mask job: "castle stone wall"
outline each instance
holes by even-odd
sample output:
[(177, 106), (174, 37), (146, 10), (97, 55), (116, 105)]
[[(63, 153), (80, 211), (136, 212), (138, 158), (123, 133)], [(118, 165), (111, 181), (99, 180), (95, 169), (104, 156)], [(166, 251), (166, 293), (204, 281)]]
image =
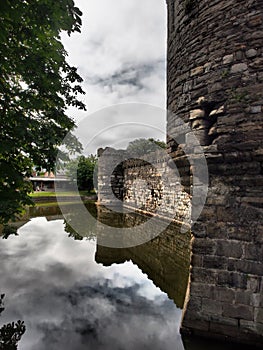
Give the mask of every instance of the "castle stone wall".
[[(189, 287), (181, 330), (190, 333), (226, 339), (253, 344), (262, 344), (263, 326), (263, 221), (263, 116), (263, 5), (261, 0), (198, 0), (167, 0), (168, 12), (167, 94), (167, 108), (174, 113), (168, 115), (167, 134), (179, 134), (178, 117), (188, 123), (204, 147), (209, 173), (209, 191), (204, 209), (192, 232), (194, 236)], [(191, 167), (186, 167), (186, 158), (182, 154), (183, 144), (187, 141), (183, 138), (181, 144), (168, 137), (168, 150), (179, 166), (184, 177), (191, 179), (192, 173)]]

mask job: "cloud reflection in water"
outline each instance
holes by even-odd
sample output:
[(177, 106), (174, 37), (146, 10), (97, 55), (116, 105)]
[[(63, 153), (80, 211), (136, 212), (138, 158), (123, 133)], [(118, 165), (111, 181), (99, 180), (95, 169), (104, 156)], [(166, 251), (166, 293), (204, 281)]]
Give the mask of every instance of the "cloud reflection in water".
[(55, 350), (59, 349), (68, 350), (78, 349), (119, 350), (147, 349), (156, 350), (182, 350), (183, 346), (178, 330), (181, 317), (181, 310), (177, 308), (173, 302), (143, 274), (139, 268), (130, 261), (123, 264), (104, 267), (94, 261), (96, 246), (96, 241), (74, 241), (65, 233), (62, 220), (48, 222), (45, 218), (35, 218), (20, 229), (18, 237), (14, 236), (0, 242), (0, 252), (2, 259), (0, 274), (1, 282), (1, 291), (6, 294), (6, 310), (1, 319), (2, 323), (18, 318), (24, 320), (28, 328), (19, 345), (20, 350)]

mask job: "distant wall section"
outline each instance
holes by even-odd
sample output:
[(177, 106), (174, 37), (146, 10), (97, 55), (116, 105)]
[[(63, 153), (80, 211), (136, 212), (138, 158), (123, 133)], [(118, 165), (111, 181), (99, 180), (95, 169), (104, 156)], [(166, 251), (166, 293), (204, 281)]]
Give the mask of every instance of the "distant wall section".
[[(133, 208), (140, 211), (153, 214), (157, 213), (166, 217), (171, 218), (179, 222), (189, 222), (191, 214), (191, 198), (189, 194), (181, 184), (179, 176), (173, 178), (169, 175), (174, 173), (170, 167), (176, 166), (173, 164), (168, 165), (170, 157), (163, 151), (151, 153), (145, 156), (141, 159), (130, 158), (128, 153), (121, 150), (110, 149), (99, 150), (98, 183), (98, 202), (101, 204), (122, 205)], [(118, 164), (113, 170), (109, 165), (116, 162)], [(166, 184), (167, 177), (170, 184)], [(106, 157), (104, 152), (106, 150)]]

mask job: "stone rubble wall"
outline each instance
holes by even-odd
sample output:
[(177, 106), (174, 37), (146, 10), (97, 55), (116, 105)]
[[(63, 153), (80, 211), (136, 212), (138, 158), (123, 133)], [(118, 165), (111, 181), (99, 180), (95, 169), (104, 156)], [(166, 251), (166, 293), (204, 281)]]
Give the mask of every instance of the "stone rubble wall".
[[(179, 118), (192, 128), (204, 149), (208, 165), (209, 175), (209, 189), (205, 207), (192, 232), (195, 238), (193, 242), (190, 281), (181, 331), (207, 336), (232, 340), (245, 343), (262, 345), (263, 325), (263, 200), (263, 10), (262, 0), (198, 0), (167, 0), (168, 12), (167, 92), (167, 107), (172, 113), (168, 113), (167, 128), (168, 135), (180, 135)], [(191, 179), (194, 170), (187, 164), (187, 160), (182, 150), (188, 136), (181, 135), (179, 143), (168, 137), (168, 151), (179, 168), (183, 183), (191, 194)]]
[(180, 222), (189, 222), (191, 214), (191, 205), (190, 196), (180, 184), (180, 178), (171, 179), (170, 174), (173, 170), (168, 165), (168, 157), (163, 159), (156, 153), (152, 155), (146, 155), (145, 160), (129, 160), (124, 165), (124, 178), (125, 188), (123, 201), (126, 205), (135, 207), (141, 210), (151, 213), (158, 213), (164, 216), (173, 218)]
[[(111, 149), (107, 152), (107, 156), (99, 157), (98, 189), (98, 200), (100, 204), (113, 204), (116, 200), (116, 205), (120, 205), (120, 201), (124, 205), (131, 207), (137, 210), (171, 218), (181, 223), (189, 223), (191, 215), (191, 197), (180, 183), (180, 177), (172, 176), (174, 171), (169, 164), (170, 157), (162, 151), (157, 152), (143, 156), (143, 159), (137, 159), (129, 158), (129, 155), (122, 151)], [(121, 161), (111, 174), (110, 169), (107, 165), (117, 161)], [(101, 150), (99, 155), (103, 155), (103, 150)], [(117, 157), (120, 160), (116, 161)]]

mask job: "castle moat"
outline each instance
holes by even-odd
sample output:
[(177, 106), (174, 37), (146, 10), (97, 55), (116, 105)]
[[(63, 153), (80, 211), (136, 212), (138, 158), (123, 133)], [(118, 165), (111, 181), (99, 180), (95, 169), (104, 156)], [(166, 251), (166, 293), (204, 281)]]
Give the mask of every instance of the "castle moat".
[[(19, 235), (11, 235), (0, 240), (1, 262), (1, 291), (4, 295), (4, 310), (1, 314), (1, 325), (19, 320), (24, 321), (26, 329), (18, 345), (19, 350), (48, 349), (123, 349), (127, 350), (140, 349), (166, 350), (230, 349), (234, 349), (236, 345), (182, 336), (179, 331), (182, 317), (182, 312), (189, 275), (190, 259), (190, 233), (183, 233), (171, 223), (166, 231), (153, 240), (137, 247), (117, 249), (98, 246), (96, 238), (96, 227), (89, 227), (85, 237), (78, 235), (65, 221), (56, 205), (31, 208), (22, 221), (16, 223)], [(138, 214), (109, 214), (103, 207), (99, 207), (90, 202), (87, 207), (92, 215), (115, 226), (143, 223), (147, 218)]]

